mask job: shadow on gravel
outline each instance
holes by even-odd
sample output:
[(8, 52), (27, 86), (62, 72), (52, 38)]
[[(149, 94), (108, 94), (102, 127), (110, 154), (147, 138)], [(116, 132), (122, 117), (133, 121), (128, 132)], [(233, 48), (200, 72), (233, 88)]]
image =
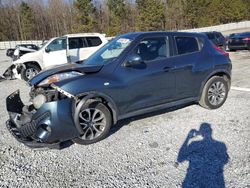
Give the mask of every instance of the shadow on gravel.
[(177, 106), (170, 108), (165, 109), (163, 110), (159, 110), (155, 112), (149, 113), (142, 115), (137, 116), (118, 121), (117, 124), (114, 125), (111, 129), (108, 137), (117, 132), (124, 126), (126, 126), (130, 124), (131, 122), (136, 121), (138, 120), (147, 118), (164, 114), (170, 112), (185, 108), (186, 107), (187, 107), (194, 104), (193, 102), (191, 103), (189, 103)]
[[(228, 163), (229, 157), (227, 153), (227, 149), (226, 145), (222, 142), (217, 141), (212, 138), (212, 130), (211, 125), (207, 123), (203, 123), (200, 127), (199, 131), (195, 130), (191, 130), (188, 135), (181, 148), (180, 149), (177, 160), (180, 163), (185, 161), (189, 161), (189, 165), (186, 176), (182, 184), (182, 188), (204, 188), (208, 187), (219, 188), (224, 188), (225, 186), (223, 170), (224, 172), (224, 165)], [(191, 139), (196, 137), (201, 136), (203, 140), (195, 141), (191, 141)]]

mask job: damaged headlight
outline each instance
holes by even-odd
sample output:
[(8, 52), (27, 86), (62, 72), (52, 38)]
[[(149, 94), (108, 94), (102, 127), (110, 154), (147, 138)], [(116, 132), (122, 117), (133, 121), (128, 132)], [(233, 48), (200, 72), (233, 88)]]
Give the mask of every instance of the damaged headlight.
[(38, 86), (49, 85), (53, 83), (54, 83), (64, 80), (72, 78), (79, 76), (82, 76), (83, 74), (79, 72), (73, 71), (69, 72), (61, 73), (50, 76), (39, 83)]
[(46, 103), (46, 99), (47, 100), (45, 96), (42, 94), (40, 94), (36, 96), (32, 101), (35, 108), (38, 109), (45, 103)]

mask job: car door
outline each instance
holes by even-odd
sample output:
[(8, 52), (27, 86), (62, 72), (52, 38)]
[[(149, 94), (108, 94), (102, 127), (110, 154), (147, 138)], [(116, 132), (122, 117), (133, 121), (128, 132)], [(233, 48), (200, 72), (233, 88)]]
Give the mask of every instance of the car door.
[[(198, 68), (202, 66), (201, 61), (202, 63), (202, 55), (201, 50), (203, 46), (203, 40), (195, 37), (185, 36), (175, 36), (174, 38), (173, 36), (173, 41), (176, 47), (175, 50), (175, 55), (171, 58), (172, 66), (175, 68), (171, 70), (175, 72), (176, 78), (176, 96), (177, 100), (180, 99), (191, 98), (197, 96), (198, 91), (199, 92), (201, 81), (203, 77), (204, 73), (202, 72), (202, 68)], [(209, 57), (209, 53), (207, 57), (209, 62)], [(196, 70), (201, 69), (198, 71)], [(212, 58), (211, 61), (212, 63)]]
[(52, 41), (44, 50), (43, 55), (43, 63), (45, 68), (47, 67), (64, 64), (67, 63), (66, 44), (66, 38), (64, 37), (60, 38), (57, 38)]
[(68, 39), (69, 43), (69, 47), (68, 56), (71, 63), (80, 62), (78, 61), (84, 60), (85, 49), (87, 49), (87, 46), (85, 42), (85, 38), (83, 37), (71, 37), (69, 38)]
[(135, 54), (140, 56), (143, 62), (139, 65), (126, 67), (127, 66), (120, 66), (118, 72), (119, 70), (119, 77), (122, 81), (124, 86), (118, 91), (120, 96), (121, 103), (123, 103), (123, 109), (121, 109), (121, 113), (125, 114), (134, 111), (144, 108), (153, 106), (168, 102), (174, 100), (175, 94), (175, 75), (169, 71), (172, 65), (169, 63), (168, 59), (170, 55), (169, 38), (164, 36), (159, 37), (151, 37), (142, 39), (130, 53), (129, 52), (128, 58)]

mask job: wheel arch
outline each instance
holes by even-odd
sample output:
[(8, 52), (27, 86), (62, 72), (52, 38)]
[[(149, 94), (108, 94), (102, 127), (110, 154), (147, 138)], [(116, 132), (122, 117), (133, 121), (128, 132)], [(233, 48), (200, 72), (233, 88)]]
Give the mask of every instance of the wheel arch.
[(25, 67), (29, 65), (35, 65), (39, 67), (41, 71), (42, 69), (42, 68), (38, 62), (36, 61), (29, 61), (22, 63), (26, 66)]
[[(104, 104), (109, 110), (111, 114), (113, 124), (116, 124), (118, 120), (118, 109), (115, 103), (111, 97), (103, 93), (99, 92), (88, 92), (86, 93), (82, 93), (76, 96), (79, 100), (78, 99), (78, 104), (75, 104), (72, 106), (76, 107), (74, 106), (78, 105), (81, 101), (83, 105), (85, 103), (89, 100), (98, 100)], [(75, 113), (74, 110), (73, 112)]]
[(230, 72), (229, 72), (225, 70), (221, 69), (222, 70), (217, 70), (209, 74), (206, 78), (202, 83), (199, 93), (198, 101), (199, 101), (202, 95), (202, 92), (205, 85), (211, 78), (215, 76), (224, 77), (229, 81), (229, 86), (228, 86), (230, 90), (231, 84), (231, 76)]

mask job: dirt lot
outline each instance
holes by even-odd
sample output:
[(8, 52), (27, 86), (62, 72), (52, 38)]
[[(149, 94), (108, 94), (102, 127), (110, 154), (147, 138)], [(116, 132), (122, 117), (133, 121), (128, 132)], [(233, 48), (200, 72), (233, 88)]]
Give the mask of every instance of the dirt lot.
[[(233, 88), (230, 92), (228, 99), (224, 106), (218, 110), (210, 111), (195, 105), (169, 112), (161, 112), (120, 122), (113, 130), (109, 137), (103, 141), (93, 145), (86, 146), (74, 145), (62, 150), (32, 150), (19, 143), (10, 135), (5, 127), (5, 122), (8, 117), (5, 108), (5, 99), (9, 94), (17, 89), (21, 89), (22, 96), (27, 102), (29, 89), (24, 82), (16, 80), (0, 82), (0, 105), (0, 187), (151, 187), (181, 187), (182, 183), (190, 185), (195, 180), (209, 187), (232, 187), (250, 187), (250, 92), (246, 90), (250, 88), (250, 51), (230, 53), (233, 64), (233, 77), (232, 84)], [(195, 129), (199, 130), (201, 126), (201, 131), (206, 129), (203, 141), (199, 136), (188, 146), (184, 143), (190, 130)], [(0, 50), (0, 72), (4, 71), (10, 64), (10, 60), (5, 57), (5, 52)], [(211, 127), (210, 131), (208, 123)]]

